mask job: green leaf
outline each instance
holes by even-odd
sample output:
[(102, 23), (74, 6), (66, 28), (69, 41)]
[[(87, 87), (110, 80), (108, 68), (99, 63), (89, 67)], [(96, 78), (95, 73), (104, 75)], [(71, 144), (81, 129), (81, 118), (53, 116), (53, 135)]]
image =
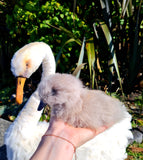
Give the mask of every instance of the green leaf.
[(95, 51), (93, 37), (89, 39), (86, 44), (87, 55), (88, 59), (89, 68), (90, 74), (90, 78), (92, 82), (92, 88), (94, 88), (94, 83), (95, 73), (94, 69), (95, 59)]
[[(112, 54), (112, 59), (109, 61), (108, 62), (110, 72), (113, 74), (113, 64), (114, 64), (118, 77), (122, 93), (123, 95), (123, 90), (121, 81), (120, 74), (117, 61), (116, 54), (114, 50), (114, 47), (111, 34), (109, 30), (107, 24), (106, 26), (105, 22), (101, 21), (99, 21), (99, 24), (104, 34), (108, 45), (110, 50), (111, 56)], [(95, 23), (93, 26), (95, 31), (95, 34), (99, 40), (99, 37), (97, 33), (96, 27)]]
[[(85, 37), (84, 37), (81, 49), (78, 62), (77, 67), (81, 65), (82, 64), (83, 64), (84, 53), (85, 45)], [(81, 70), (82, 69), (78, 69), (78, 73), (76, 70), (77, 74), (76, 72), (76, 77), (79, 78), (80, 76), (80, 72)], [(82, 68), (84, 66), (80, 67)]]
[(88, 59), (90, 74), (91, 76), (92, 74), (92, 67), (94, 66), (95, 60), (95, 52), (93, 38), (91, 38), (87, 41), (89, 42), (86, 42), (86, 47)]
[(86, 63), (81, 63), (83, 64), (78, 65), (72, 74), (73, 75), (77, 77), (78, 79), (79, 77), (79, 73), (83, 67), (84, 67)]
[(63, 18), (64, 18), (64, 14), (60, 14), (60, 17)]
[(79, 42), (80, 41), (75, 40), (77, 39), (72, 38), (68, 40), (67, 40), (61, 48), (56, 58), (56, 64), (58, 64), (58, 60), (60, 59), (62, 52), (63, 49), (65, 45), (69, 44), (67, 43), (75, 42), (81, 45)]
[(125, 15), (126, 12), (127, 14), (127, 16), (130, 17), (134, 14), (133, 13), (132, 8), (133, 8), (132, 4), (132, 0), (123, 0), (122, 5), (122, 14), (121, 12), (123, 18)]
[(80, 45), (82, 44), (81, 40), (76, 37), (72, 32), (65, 28), (61, 26), (59, 26), (59, 28), (60, 30), (65, 32), (68, 36), (74, 38), (76, 43)]
[[(100, 26), (101, 27), (103, 31), (108, 45), (110, 50), (111, 56), (112, 54), (112, 58), (109, 62), (109, 64), (111, 67), (113, 63), (114, 64), (118, 77), (122, 93), (123, 93), (123, 91), (121, 79), (119, 70), (118, 65), (118, 64), (115, 51), (114, 50), (114, 46), (112, 41), (112, 37), (109, 30), (107, 25), (103, 22), (101, 22), (103, 21), (99, 22)], [(110, 67), (110, 70), (113, 74), (113, 68)]]
[(80, 45), (82, 44), (81, 40), (77, 38), (76, 37), (72, 32), (65, 28), (61, 26), (57, 27), (45, 22), (45, 23), (51, 27), (52, 27), (60, 31), (62, 31), (66, 33), (69, 37), (71, 37), (72, 40), (73, 38), (75, 42)]
[(107, 23), (110, 28), (112, 24), (112, 22), (111, 24), (110, 11), (110, 6), (109, 8), (110, 5), (108, 0), (100, 0), (101, 7), (103, 11), (103, 14), (105, 22)]

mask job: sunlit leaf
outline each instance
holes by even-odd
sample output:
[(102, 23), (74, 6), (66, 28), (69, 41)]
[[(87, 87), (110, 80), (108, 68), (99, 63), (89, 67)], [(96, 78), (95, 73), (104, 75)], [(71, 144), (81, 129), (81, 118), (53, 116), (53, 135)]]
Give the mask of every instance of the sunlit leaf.
[(79, 78), (79, 73), (86, 63), (81, 63), (83, 64), (78, 65), (72, 74), (78, 78)]
[[(112, 37), (109, 30), (107, 26), (104, 22), (99, 22), (100, 25), (103, 31), (108, 45), (110, 50), (110, 52), (112, 56), (112, 58), (110, 62), (109, 61), (110, 65), (112, 65), (112, 61), (113, 62), (117, 73), (120, 85), (122, 92), (123, 94), (123, 90), (121, 80), (119, 71), (118, 64), (115, 51), (114, 50), (114, 46), (112, 41)], [(113, 74), (113, 70), (111, 70), (112, 72)]]
[(14, 116), (8, 116), (8, 117), (10, 121), (14, 121), (16, 117)]
[(122, 13), (121, 13), (124, 18), (125, 13), (126, 13), (128, 8), (127, 8), (130, 0), (123, 0), (122, 5)]
[[(91, 38), (87, 41), (86, 46), (87, 53), (88, 59), (89, 69), (90, 73), (90, 77), (93, 83), (94, 74), (92, 74), (93, 69), (94, 71), (95, 59), (95, 51), (93, 38)], [(93, 88), (93, 84), (92, 82), (92, 86)]]
[(90, 38), (86, 44), (86, 47), (88, 59), (90, 73), (91, 76), (92, 66), (94, 66), (95, 60), (95, 52), (93, 38)]
[[(80, 53), (77, 65), (77, 67), (80, 66), (83, 62), (84, 55), (85, 51), (84, 53), (85, 49), (85, 38), (84, 36), (83, 43), (82, 44)], [(76, 77), (79, 78), (80, 77), (80, 73), (81, 69), (77, 72)]]
[(122, 13), (121, 14), (123, 18), (127, 12), (128, 17), (132, 16), (133, 14), (133, 10), (132, 12), (133, 7), (132, 4), (132, 0), (123, 0), (122, 5)]
[(96, 61), (97, 64), (97, 68), (100, 73), (102, 73), (102, 69), (101, 68), (99, 59), (98, 55), (98, 51), (96, 51), (97, 56)]
[[(118, 77), (120, 85), (122, 92), (123, 94), (123, 90), (120, 76), (118, 65), (115, 51), (114, 50), (114, 46), (112, 41), (112, 37), (109, 30), (107, 25), (104, 23), (106, 22), (100, 21), (99, 22), (100, 27), (101, 27), (106, 39), (108, 45), (110, 50), (111, 56), (112, 54), (112, 59), (108, 62), (109, 68), (112, 74), (113, 74), (113, 64), (114, 64)], [(96, 32), (97, 35), (96, 27), (94, 24), (94, 29)]]
[(109, 0), (100, 0), (101, 7), (103, 11), (103, 14), (105, 22), (107, 23), (110, 28), (112, 24), (112, 22), (110, 16), (111, 12), (110, 14), (110, 9), (109, 5), (110, 7)]

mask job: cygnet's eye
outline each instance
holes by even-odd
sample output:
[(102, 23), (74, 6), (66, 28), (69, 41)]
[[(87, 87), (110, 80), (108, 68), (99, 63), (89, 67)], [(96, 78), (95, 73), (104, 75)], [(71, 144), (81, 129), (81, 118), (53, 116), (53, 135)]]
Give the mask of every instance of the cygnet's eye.
[(54, 88), (52, 88), (52, 89), (51, 93), (52, 91), (52, 96), (58, 95), (57, 94), (57, 90)]

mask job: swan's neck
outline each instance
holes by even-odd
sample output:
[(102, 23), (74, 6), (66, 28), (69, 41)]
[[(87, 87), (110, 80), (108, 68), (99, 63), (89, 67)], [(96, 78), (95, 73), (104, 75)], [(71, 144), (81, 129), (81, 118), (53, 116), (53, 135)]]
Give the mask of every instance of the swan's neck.
[(51, 53), (47, 53), (44, 58), (42, 63), (42, 67), (43, 71), (42, 74), (42, 78), (51, 74), (54, 74), (56, 69), (55, 60), (55, 59), (53, 55), (52, 50)]
[[(42, 112), (37, 110), (40, 103), (40, 99), (38, 95), (38, 93), (39, 92), (35, 91), (28, 100), (27, 102), (21, 111), (16, 120), (18, 122), (19, 120), (23, 127), (24, 125), (24, 122), (28, 122), (29, 123), (25, 123), (25, 125), (32, 124), (37, 124), (41, 116)], [(55, 66), (55, 61), (52, 51), (49, 47), (49, 45), (47, 49), (46, 47), (46, 52), (43, 52), (42, 68), (43, 70), (41, 79), (42, 81), (42, 78), (51, 74), (54, 74), (55, 72), (56, 64)]]
[(38, 107), (40, 103), (40, 99), (39, 99), (37, 91), (35, 91), (28, 100), (26, 104), (25, 104), (23, 108), (16, 119), (17, 122), (20, 122), (24, 127), (25, 122), (27, 126), (28, 125), (27, 122), (31, 123), (30, 124), (32, 123), (33, 125), (38, 123), (39, 120), (41, 115), (42, 111), (37, 111)]

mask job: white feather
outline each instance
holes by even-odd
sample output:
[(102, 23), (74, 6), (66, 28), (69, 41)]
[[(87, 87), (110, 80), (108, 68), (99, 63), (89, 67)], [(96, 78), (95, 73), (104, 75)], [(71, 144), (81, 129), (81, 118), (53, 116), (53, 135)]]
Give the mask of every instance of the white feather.
[(127, 112), (126, 119), (114, 125), (110, 128), (97, 136), (93, 139), (89, 141), (85, 144), (79, 148), (77, 150), (77, 155), (78, 159), (91, 160), (123, 160), (127, 158), (126, 147), (127, 149), (128, 143), (128, 139), (132, 139), (133, 137), (133, 136), (130, 130), (131, 129), (131, 125), (130, 120), (131, 122), (131, 117)]

